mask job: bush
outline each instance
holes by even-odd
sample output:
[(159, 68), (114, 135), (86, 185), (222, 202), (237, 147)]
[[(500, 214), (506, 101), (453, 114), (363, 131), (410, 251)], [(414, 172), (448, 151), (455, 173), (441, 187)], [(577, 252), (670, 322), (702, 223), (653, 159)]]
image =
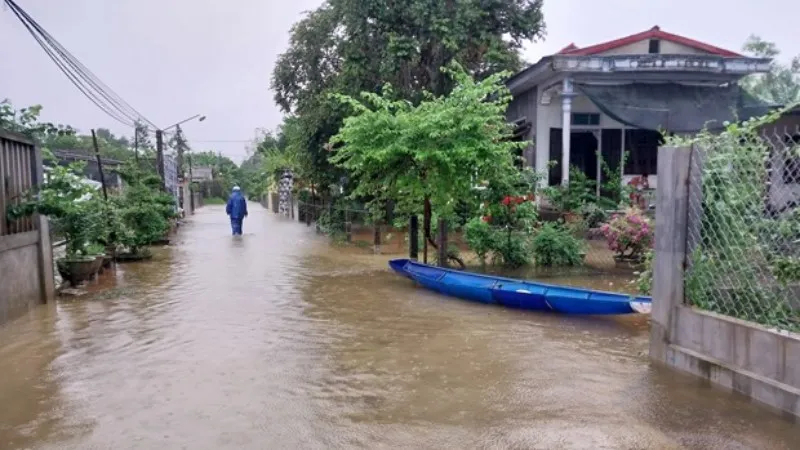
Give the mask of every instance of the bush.
[(602, 231), (607, 240), (609, 249), (615, 252), (618, 258), (634, 261), (642, 261), (647, 250), (652, 248), (654, 235), (652, 221), (637, 208), (628, 208), (624, 214), (615, 214), (610, 222), (602, 226)]
[(582, 241), (573, 236), (570, 231), (558, 224), (554, 223), (546, 223), (536, 234), (532, 241), (531, 246), (536, 264), (540, 266), (552, 267), (567, 266), (574, 266), (582, 264), (584, 255), (583, 250)]
[(596, 203), (587, 203), (582, 206), (580, 213), (589, 229), (601, 227), (599, 226), (608, 221), (608, 213)]
[(495, 241), (495, 235), (494, 231), (487, 221), (482, 218), (472, 218), (465, 226), (465, 238), (470, 249), (475, 252), (480, 260), (482, 265), (486, 264), (487, 259), (496, 247)]
[(644, 267), (642, 271), (638, 273), (637, 278), (633, 283), (639, 292), (644, 295), (652, 295), (653, 267), (653, 263), (655, 254), (652, 248), (645, 253), (644, 260)]

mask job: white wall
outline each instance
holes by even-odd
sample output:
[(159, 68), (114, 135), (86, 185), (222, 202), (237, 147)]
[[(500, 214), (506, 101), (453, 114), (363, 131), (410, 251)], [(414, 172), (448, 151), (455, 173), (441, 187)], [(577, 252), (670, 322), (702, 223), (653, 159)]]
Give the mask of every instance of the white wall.
[[(621, 55), (626, 55), (649, 54), (649, 39), (645, 39), (628, 45), (609, 50), (609, 51), (601, 53), (602, 56)], [(661, 40), (660, 47), (660, 54), (681, 54), (685, 55), (708, 54), (707, 52), (680, 44), (665, 40)]]

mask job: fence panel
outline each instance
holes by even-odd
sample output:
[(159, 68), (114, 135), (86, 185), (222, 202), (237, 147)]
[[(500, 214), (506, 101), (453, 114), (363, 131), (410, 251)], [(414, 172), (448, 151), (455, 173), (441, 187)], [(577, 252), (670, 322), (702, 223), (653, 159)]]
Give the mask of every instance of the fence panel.
[(798, 206), (800, 189), (800, 135), (788, 134), (773, 137), (754, 134), (743, 139), (736, 135), (736, 142), (725, 142), (724, 138), (715, 140), (713, 144), (694, 148), (690, 167), (687, 230), (687, 270), (685, 280), (686, 302), (697, 307), (783, 330), (800, 330), (800, 213)]
[(0, 213), (3, 217), (0, 221), (0, 235), (7, 235), (37, 230), (36, 221), (31, 217), (10, 221), (7, 217), (7, 208), (21, 202), (25, 194), (37, 184), (36, 150), (34, 143), (24, 136), (0, 130)]

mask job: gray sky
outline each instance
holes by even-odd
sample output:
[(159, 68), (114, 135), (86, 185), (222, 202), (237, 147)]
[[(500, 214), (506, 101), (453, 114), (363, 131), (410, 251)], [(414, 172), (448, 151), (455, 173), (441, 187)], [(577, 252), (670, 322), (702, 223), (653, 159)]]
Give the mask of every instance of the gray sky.
[[(34, 19), (126, 101), (163, 128), (197, 113), (206, 114), (208, 120), (183, 127), (195, 150), (214, 149), (240, 162), (245, 156), (246, 142), (212, 142), (252, 140), (258, 128), (274, 129), (281, 121), (281, 113), (274, 104), (268, 82), (277, 55), (287, 47), (289, 27), (306, 11), (320, 5), (322, 0), (69, 0), (16, 0)], [(752, 32), (777, 43), (786, 57), (800, 53), (800, 43), (792, 34), (800, 8), (800, 3), (784, 0), (765, 0), (735, 4), (727, 0), (545, 0), (545, 18), (548, 30), (546, 41), (529, 45), (524, 56), (532, 62), (573, 42), (582, 47), (641, 31), (658, 24), (664, 30), (737, 51)], [(0, 6), (0, 98), (9, 97), (17, 107), (42, 103), (44, 120), (74, 125), (82, 131), (102, 127), (131, 136), (131, 132), (90, 103), (61, 73), (7, 8)]]

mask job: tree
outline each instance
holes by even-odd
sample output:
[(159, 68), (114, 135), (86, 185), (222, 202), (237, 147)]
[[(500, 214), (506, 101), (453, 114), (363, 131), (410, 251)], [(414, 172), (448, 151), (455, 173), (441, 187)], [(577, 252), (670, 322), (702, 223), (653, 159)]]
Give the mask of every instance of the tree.
[(743, 88), (758, 98), (772, 104), (788, 105), (800, 101), (800, 55), (793, 57), (787, 65), (777, 61), (780, 51), (775, 43), (766, 41), (756, 35), (750, 35), (743, 48), (744, 52), (755, 57), (773, 59), (770, 65), (770, 71), (765, 74), (758, 74), (747, 77), (742, 81)]
[(67, 136), (75, 134), (76, 130), (69, 126), (55, 124), (47, 122), (40, 122), (39, 117), (43, 108), (40, 104), (16, 110), (9, 99), (5, 99), (0, 102), (0, 128), (25, 135), (41, 143), (45, 142), (47, 139), (60, 136)]
[(341, 146), (331, 158), (332, 162), (345, 170), (356, 182), (351, 197), (366, 200), (375, 220), (382, 220), (387, 202), (394, 201), (397, 214), (404, 215), (425, 214), (423, 227), (430, 245), (437, 247), (431, 236), (431, 216), (436, 213), (440, 217), (452, 217), (458, 204), (470, 200), (475, 194), (475, 186), (482, 181), (505, 183), (519, 174), (514, 164), (512, 151), (525, 143), (510, 142), (512, 131), (505, 118), (505, 111), (511, 96), (503, 83), (506, 72), (493, 75), (482, 81), (476, 81), (459, 66), (455, 64), (445, 72), (453, 77), (456, 86), (448, 96), (431, 96), (417, 105), (404, 100), (393, 100), (395, 94), (388, 84), (382, 94), (362, 93), (363, 102), (349, 96), (337, 95), (338, 99), (355, 110), (355, 114), (345, 119), (343, 127), (331, 142)]
[(456, 61), (478, 80), (504, 70), (517, 70), (521, 64), (519, 49), (525, 41), (540, 38), (544, 30), (541, 0), (464, 0), (458, 1), (404, 0), (329, 0), (293, 27), (289, 49), (279, 57), (271, 81), (276, 103), (293, 116), (302, 139), (298, 140), (303, 152), (307, 154), (311, 170), (308, 175), (312, 182), (321, 185), (338, 182), (342, 173), (328, 163), (328, 140), (338, 132), (347, 113), (340, 103), (331, 100), (330, 92), (354, 96), (361, 92), (379, 92), (385, 83), (390, 83), (393, 97), (410, 100), (415, 104), (423, 100), (423, 91), (437, 96), (449, 93), (453, 86), (452, 79), (441, 74), (441, 69)]

